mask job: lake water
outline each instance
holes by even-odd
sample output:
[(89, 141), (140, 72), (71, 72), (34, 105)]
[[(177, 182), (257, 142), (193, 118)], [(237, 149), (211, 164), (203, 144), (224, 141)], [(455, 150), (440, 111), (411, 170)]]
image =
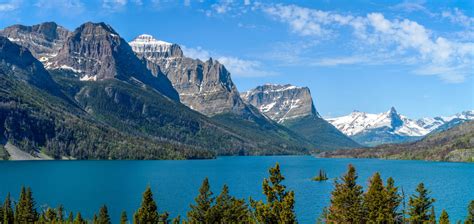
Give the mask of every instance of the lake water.
[(197, 193), (203, 179), (208, 176), (214, 193), (218, 194), (223, 184), (228, 184), (232, 195), (245, 198), (263, 199), (261, 181), (268, 176), (268, 168), (279, 162), (288, 188), (295, 191), (297, 216), (300, 223), (314, 223), (317, 217), (328, 203), (334, 182), (314, 182), (310, 180), (320, 169), (324, 169), (330, 178), (339, 176), (345, 172), (348, 164), (354, 164), (359, 175), (359, 183), (365, 186), (369, 177), (376, 171), (380, 171), (384, 180), (390, 176), (394, 177), (397, 186), (404, 188), (406, 194), (412, 194), (418, 182), (424, 182), (426, 187), (432, 191), (431, 196), (436, 199), (435, 207), (438, 215), (444, 207), (453, 221), (464, 218), (467, 212), (467, 206), (470, 200), (474, 200), (474, 164), (414, 161), (401, 161), (366, 159), (320, 159), (307, 156), (274, 156), (270, 157), (221, 157), (215, 160), (163, 161), (50, 161), (0, 162), (0, 199), (2, 203), (8, 191), (17, 199), (22, 184), (31, 187), (38, 206), (56, 206), (61, 203), (68, 209), (75, 211), (81, 211), (83, 215), (89, 218), (97, 211), (102, 204), (107, 204), (114, 223), (118, 221), (121, 210), (126, 210), (129, 218), (139, 206), (142, 193), (147, 185), (151, 186), (160, 210), (169, 212), (172, 218), (179, 214), (183, 217)]

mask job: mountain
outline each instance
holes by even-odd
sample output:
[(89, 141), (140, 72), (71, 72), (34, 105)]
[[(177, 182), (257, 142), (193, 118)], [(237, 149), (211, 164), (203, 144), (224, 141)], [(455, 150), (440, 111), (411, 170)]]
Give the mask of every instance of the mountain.
[(466, 121), (461, 124), (440, 132), (429, 134), (421, 140), (410, 143), (381, 145), (373, 148), (365, 148), (349, 150), (341, 150), (321, 153), (320, 157), (341, 158), (373, 158), (396, 159), (413, 159), (424, 160), (447, 161), (451, 161), (474, 162), (474, 121)]
[(155, 74), (163, 72), (171, 82), (173, 86), (179, 94), (180, 101), (192, 109), (208, 116), (231, 112), (231, 113), (249, 116), (251, 112), (241, 99), (236, 87), (231, 79), (230, 72), (221, 64), (217, 61), (211, 58), (204, 62), (198, 59), (194, 59), (185, 57), (179, 45), (158, 40), (150, 35), (143, 34), (131, 41), (130, 45), (134, 51), (139, 57), (147, 60), (149, 69)]
[(32, 54), (38, 59), (43, 62), (47, 62), (50, 58), (55, 56), (63, 45), (66, 39), (70, 34), (71, 32), (64, 27), (60, 26), (53, 22), (47, 22), (36, 25), (30, 26), (19, 25), (15, 25), (8, 27), (3, 30), (0, 30), (0, 36), (6, 37), (11, 41), (18, 44), (23, 46), (29, 49)]
[[(238, 155), (307, 154), (311, 146), (302, 137), (268, 120), (256, 110), (246, 105), (247, 117), (235, 112), (236, 117), (228, 116), (231, 112), (208, 117), (188, 108), (179, 102), (179, 96), (164, 73), (153, 73), (147, 69), (147, 62), (137, 57), (130, 46), (109, 26), (103, 23), (86, 23), (67, 35), (61, 47), (47, 60), (42, 61), (48, 70), (30, 54), (29, 58), (45, 75), (36, 74), (29, 67), (24, 69), (32, 73), (23, 78), (16, 65), (7, 71), (15, 75), (17, 87), (14, 93), (7, 91), (6, 99), (14, 99), (20, 102), (31, 102), (22, 110), (13, 110), (22, 112), (22, 116), (11, 116), (11, 110), (6, 109), (1, 121), (11, 121), (17, 125), (4, 124), (3, 128), (13, 133), (6, 136), (6, 145), (13, 145), (32, 154), (38, 151), (43, 151), (54, 158), (105, 159), (167, 159), (208, 158), (216, 155)], [(36, 117), (35, 111), (40, 111), (42, 119), (50, 119), (55, 122), (37, 126), (19, 125), (28, 121), (33, 125), (44, 124), (36, 120), (28, 120), (22, 117)], [(57, 87), (38, 90), (45, 84), (33, 85), (36, 81), (46, 81)], [(20, 40), (16, 42), (29, 47), (28, 39)], [(58, 97), (46, 89), (59, 89)], [(23, 127), (36, 132), (30, 135), (23, 131)], [(18, 62), (25, 62), (26, 58), (20, 58)], [(8, 60), (16, 59), (8, 54)], [(32, 80), (30, 85), (23, 80)], [(27, 36), (37, 35), (33, 32)]]
[(298, 87), (291, 85), (281, 85), (267, 84), (255, 88), (241, 94), (242, 99), (246, 102), (256, 107), (261, 112), (271, 119), (285, 126), (306, 138), (315, 145), (318, 150), (327, 150), (360, 147), (358, 144), (346, 136), (322, 118), (315, 108), (310, 91), (307, 87)]
[(230, 72), (219, 62), (211, 58), (204, 62), (198, 59), (193, 59), (185, 56), (182, 51), (179, 45), (158, 40), (151, 36), (145, 34), (137, 37), (130, 44), (138, 57), (146, 60), (148, 68), (155, 74), (164, 73), (170, 81), (179, 94), (180, 101), (186, 106), (207, 116), (219, 123), (225, 127), (253, 142), (263, 148), (276, 153), (290, 154), (295, 152), (306, 153), (314, 147), (304, 138), (269, 119), (252, 106), (245, 103), (242, 99), (236, 87), (231, 78)]
[(372, 114), (356, 111), (346, 116), (326, 119), (337, 128), (350, 137), (361, 144), (369, 146), (374, 146), (389, 143), (398, 143), (418, 140), (438, 128), (444, 125), (449, 126), (449, 122), (453, 121), (451, 126), (455, 124), (454, 119), (459, 119), (463, 121), (474, 119), (472, 110), (448, 117), (422, 118), (423, 119), (414, 120), (400, 114), (392, 107), (389, 111), (378, 114)]
[(18, 154), (31, 155), (30, 158), (47, 158), (62, 159), (66, 158), (83, 159), (173, 159), (196, 158), (208, 158), (213, 157), (214, 153), (204, 149), (148, 137), (132, 135), (119, 131), (97, 120), (91, 116), (61, 92), (57, 92), (59, 87), (42, 65), (26, 48), (13, 43), (6, 38), (0, 36), (0, 126), (2, 147), (0, 149), (3, 158), (22, 159), (14, 157)]

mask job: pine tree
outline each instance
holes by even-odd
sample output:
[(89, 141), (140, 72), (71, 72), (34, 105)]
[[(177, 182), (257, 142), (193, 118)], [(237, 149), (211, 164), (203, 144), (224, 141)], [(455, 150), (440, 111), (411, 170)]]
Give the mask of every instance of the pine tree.
[(55, 211), (53, 209), (49, 208), (46, 211), (45, 215), (46, 221), (51, 222), (55, 221), (57, 217), (57, 215)]
[(436, 224), (436, 216), (434, 206), (431, 206), (430, 218), (429, 219), (428, 223), (431, 224)]
[(249, 211), (247, 206), (244, 200), (238, 199), (229, 195), (229, 190), (227, 186), (228, 185), (224, 185), (222, 190), (220, 194), (216, 199), (216, 203), (212, 207), (210, 211), (211, 219), (210, 217), (212, 223), (246, 223), (249, 219)]
[(439, 224), (450, 224), (449, 217), (448, 213), (443, 209), (439, 219)]
[(160, 220), (160, 216), (158, 212), (158, 208), (153, 198), (153, 194), (150, 187), (148, 186), (146, 190), (143, 194), (142, 203), (141, 201), (141, 206), (135, 214), (134, 217), (134, 223), (139, 224), (154, 223), (158, 223)]
[(3, 223), (4, 217), (3, 219), (4, 213), (4, 209), (2, 205), (0, 208), (0, 223)]
[(121, 216), (120, 223), (123, 224), (127, 224), (128, 222), (128, 218), (125, 211), (122, 211)]
[(251, 205), (254, 211), (254, 216), (257, 222), (262, 223), (297, 223), (294, 208), (295, 201), (294, 196), (294, 191), (286, 191), (286, 186), (281, 183), (286, 178), (281, 174), (278, 162), (274, 167), (270, 168), (269, 172), (270, 176), (269, 179), (264, 179), (262, 186), (263, 188), (263, 192), (266, 197), (266, 204), (262, 201), (255, 201), (251, 199)]
[(347, 173), (341, 178), (340, 182), (336, 180), (335, 187), (332, 193), (331, 202), (328, 211), (328, 223), (361, 223), (365, 222), (364, 220), (363, 197), (363, 193), (362, 186), (357, 184), (357, 176), (355, 168), (351, 165), (349, 165)]
[(15, 221), (21, 223), (33, 223), (37, 221), (39, 217), (35, 207), (35, 204), (32, 193), (30, 188), (24, 189), (26, 188), (22, 187), (20, 195), (20, 198), (16, 208), (15, 215)]
[(474, 222), (474, 200), (472, 200), (469, 205), (468, 208), (468, 212), (465, 222), (465, 224), (473, 224)]
[(72, 224), (74, 221), (74, 215), (72, 211), (69, 213), (69, 215), (67, 221), (68, 224)]
[(386, 222), (387, 220), (385, 212), (387, 209), (385, 208), (387, 204), (386, 201), (386, 195), (382, 180), (379, 173), (377, 171), (369, 181), (368, 189), (364, 197), (364, 207), (367, 212), (366, 217), (368, 222), (379, 223)]
[(199, 190), (199, 194), (195, 199), (195, 205), (190, 205), (191, 209), (187, 214), (188, 221), (191, 223), (212, 223), (212, 218), (210, 212), (213, 201), (214, 203), (213, 193), (211, 192), (208, 178), (205, 178)]
[(110, 217), (108, 213), (108, 209), (107, 209), (106, 205), (104, 205), (100, 208), (99, 215), (97, 218), (97, 224), (110, 224), (111, 222)]
[(12, 205), (10, 197), (10, 193), (8, 193), (4, 203), (3, 206), (3, 219), (1, 221), (6, 224), (13, 223), (14, 221), (14, 213), (12, 207)]
[(86, 223), (84, 219), (83, 220), (82, 216), (80, 212), (78, 212), (75, 219), (74, 220), (74, 224), (84, 224)]
[(408, 215), (410, 216), (409, 218), (410, 222), (415, 223), (422, 223), (426, 221), (429, 221), (429, 211), (431, 207), (435, 200), (429, 197), (429, 191), (425, 188), (423, 183), (420, 183), (417, 188), (416, 190), (417, 194), (411, 196), (408, 203), (409, 207)]
[(387, 179), (387, 183), (385, 193), (385, 203), (386, 203), (384, 212), (386, 217), (386, 221), (389, 223), (397, 223), (402, 221), (402, 218), (400, 213), (398, 210), (402, 200), (402, 198), (398, 192), (398, 188), (395, 185), (394, 179), (390, 177)]
[(60, 223), (64, 221), (64, 207), (61, 205), (59, 205), (57, 209), (57, 219)]

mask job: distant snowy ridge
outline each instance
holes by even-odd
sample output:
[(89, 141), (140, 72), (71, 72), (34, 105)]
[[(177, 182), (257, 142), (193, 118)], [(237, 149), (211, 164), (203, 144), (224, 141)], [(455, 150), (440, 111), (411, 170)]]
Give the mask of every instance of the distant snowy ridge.
[(468, 120), (474, 120), (474, 110), (466, 111), (450, 116), (445, 117), (423, 118), (416, 120), (408, 118), (405, 116), (400, 114), (392, 107), (389, 111), (378, 114), (371, 114), (363, 112), (355, 111), (348, 115), (339, 117), (325, 119), (348, 136), (352, 136), (376, 129), (385, 128), (390, 132), (401, 136), (406, 136), (419, 137), (424, 136), (441, 126), (455, 119)]

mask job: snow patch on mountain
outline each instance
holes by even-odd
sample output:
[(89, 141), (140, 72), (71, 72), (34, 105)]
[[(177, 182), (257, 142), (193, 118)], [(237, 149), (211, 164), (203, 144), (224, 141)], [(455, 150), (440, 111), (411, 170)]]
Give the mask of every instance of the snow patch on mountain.
[(355, 111), (348, 115), (334, 118), (332, 118), (326, 120), (348, 136), (352, 136), (375, 129), (383, 128), (387, 128), (387, 130), (393, 134), (397, 134), (403, 136), (408, 136), (419, 137), (424, 136), (444, 124), (454, 119), (470, 120), (474, 120), (474, 110), (467, 111), (446, 117), (424, 118), (416, 120), (411, 119), (403, 115), (401, 115), (392, 107), (389, 111), (378, 114), (373, 114)]

